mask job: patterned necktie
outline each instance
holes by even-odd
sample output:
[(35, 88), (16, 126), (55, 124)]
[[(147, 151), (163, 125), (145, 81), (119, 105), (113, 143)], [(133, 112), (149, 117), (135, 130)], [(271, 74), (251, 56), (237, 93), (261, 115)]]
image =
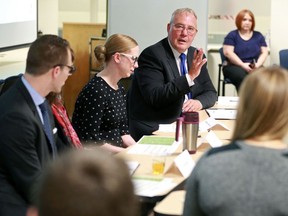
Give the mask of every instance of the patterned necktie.
[(56, 156), (57, 152), (57, 150), (54, 142), (52, 130), (49, 116), (48, 111), (49, 104), (48, 103), (46, 99), (42, 104), (39, 105), (39, 107), (41, 111), (43, 119), (43, 126), (45, 133), (47, 136), (50, 142), (50, 146), (51, 144), (53, 159)]
[[(186, 61), (186, 55), (183, 53), (181, 53), (180, 58), (181, 62), (180, 63), (180, 68), (182, 76), (185, 76), (187, 74)], [(188, 98), (188, 99), (192, 99), (192, 93), (190, 92), (187, 94)]]

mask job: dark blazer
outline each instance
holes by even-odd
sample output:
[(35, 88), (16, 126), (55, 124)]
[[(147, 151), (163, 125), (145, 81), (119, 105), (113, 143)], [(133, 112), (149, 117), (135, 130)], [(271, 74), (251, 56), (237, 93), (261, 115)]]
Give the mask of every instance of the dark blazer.
[[(0, 98), (0, 216), (24, 216), (26, 209), (32, 202), (35, 198), (34, 187), (38, 181), (43, 169), (51, 159), (51, 147), (43, 129), (41, 121), (33, 101), (28, 91), (20, 79), (18, 79), (13, 86), (8, 89)], [(54, 129), (54, 123), (52, 115), (50, 111), (50, 117), (52, 125)]]
[[(185, 96), (190, 90), (192, 93), (192, 98), (200, 101), (205, 109), (214, 105), (217, 99), (217, 93), (212, 83), (207, 70), (207, 63), (202, 67), (200, 75), (194, 80), (194, 85), (190, 88), (185, 76), (180, 76), (176, 61), (168, 42), (168, 38), (164, 38), (164, 39), (153, 45), (145, 49), (141, 54), (138, 61), (139, 67), (135, 70), (130, 88), (127, 95), (129, 126), (130, 132), (133, 138), (137, 140), (144, 135), (152, 134), (152, 132), (158, 129), (159, 124), (172, 123), (180, 116)], [(187, 56), (188, 68), (190, 68), (192, 61), (195, 47), (189, 47)]]

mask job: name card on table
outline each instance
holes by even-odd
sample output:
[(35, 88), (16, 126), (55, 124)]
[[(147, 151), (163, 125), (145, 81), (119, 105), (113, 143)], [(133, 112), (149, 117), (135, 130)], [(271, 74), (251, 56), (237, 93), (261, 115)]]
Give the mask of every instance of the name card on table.
[(139, 167), (140, 163), (137, 161), (125, 161), (127, 166), (128, 166), (129, 172), (131, 176), (132, 176), (138, 167)]
[(195, 165), (195, 163), (192, 159), (190, 154), (189, 154), (187, 150), (184, 151), (174, 159), (175, 164), (176, 166), (184, 177), (187, 178), (191, 173)]
[(206, 140), (210, 145), (210, 146), (214, 148), (215, 147), (219, 147), (223, 145), (223, 143), (216, 135), (213, 131), (209, 131), (205, 138)]
[(205, 120), (201, 122), (200, 121), (199, 128), (199, 132), (209, 131), (207, 130), (212, 129), (216, 129), (217, 126), (217, 129), (222, 129), (230, 131), (230, 129), (224, 124), (220, 122), (217, 122), (214, 117), (210, 117)]

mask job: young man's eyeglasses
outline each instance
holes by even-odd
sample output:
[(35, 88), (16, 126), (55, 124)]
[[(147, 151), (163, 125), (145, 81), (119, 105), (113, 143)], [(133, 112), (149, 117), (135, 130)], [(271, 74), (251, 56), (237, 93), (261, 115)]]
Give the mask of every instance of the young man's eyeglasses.
[(58, 64), (53, 67), (61, 66), (59, 67), (65, 67), (69, 68), (69, 73), (72, 74), (76, 71), (76, 67), (73, 65), (71, 66), (62, 64)]
[(182, 24), (173, 24), (173, 26), (174, 30), (178, 31), (182, 31), (181, 32), (185, 30), (186, 30), (188, 35), (191, 35), (199, 31), (194, 27), (192, 26), (186, 26)]
[(123, 53), (118, 53), (121, 55), (125, 56), (129, 58), (133, 61), (133, 65), (137, 64), (135, 63), (138, 62), (138, 58), (139, 57), (135, 56), (129, 54)]

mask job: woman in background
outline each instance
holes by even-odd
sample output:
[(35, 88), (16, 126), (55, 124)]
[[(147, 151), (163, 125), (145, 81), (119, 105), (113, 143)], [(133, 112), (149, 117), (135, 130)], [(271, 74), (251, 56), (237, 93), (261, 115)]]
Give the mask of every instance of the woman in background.
[(235, 86), (238, 93), (241, 84), (245, 77), (252, 72), (257, 68), (262, 67), (268, 55), (268, 51), (264, 36), (259, 32), (254, 30), (255, 26), (255, 19), (253, 14), (250, 10), (244, 9), (239, 12), (236, 17), (235, 24), (236, 22), (237, 29), (232, 31), (225, 37), (223, 45), (223, 52), (227, 60), (227, 64), (223, 68), (223, 73), (225, 77), (230, 79)]
[(245, 79), (240, 89), (239, 96), (239, 102), (235, 127), (231, 143), (227, 145), (209, 150), (198, 162), (187, 181), (186, 188), (186, 195), (183, 216), (200, 215), (226, 216), (243, 215), (263, 216), (280, 215), (288, 215), (287, 194), (288, 196), (288, 152), (287, 147), (288, 117), (288, 71), (275, 66), (271, 67), (263, 67), (255, 71)]
[(94, 51), (97, 62), (104, 64), (103, 70), (97, 74), (89, 82), (82, 90), (79, 95), (76, 102), (72, 120), (74, 128), (79, 136), (81, 141), (89, 143), (89, 144), (93, 143), (100, 145), (105, 148), (114, 153), (118, 152), (131, 145), (135, 144), (135, 140), (131, 137), (128, 128), (128, 123), (126, 107), (125, 91), (123, 86), (118, 82), (123, 78), (131, 77), (130, 76), (138, 65), (137, 61), (139, 53), (139, 47), (136, 41), (132, 38), (126, 35), (118, 34), (114, 34), (109, 37), (105, 44), (97, 46)]
[(63, 104), (62, 98), (60, 93), (56, 93), (50, 92), (52, 93), (49, 93), (47, 97), (46, 97), (50, 104), (55, 121), (55, 125), (57, 129), (58, 138), (62, 141), (60, 142), (62, 146), (58, 146), (58, 148), (63, 149), (71, 147), (78, 149), (82, 149), (82, 145), (72, 125), (67, 113), (66, 109)]

